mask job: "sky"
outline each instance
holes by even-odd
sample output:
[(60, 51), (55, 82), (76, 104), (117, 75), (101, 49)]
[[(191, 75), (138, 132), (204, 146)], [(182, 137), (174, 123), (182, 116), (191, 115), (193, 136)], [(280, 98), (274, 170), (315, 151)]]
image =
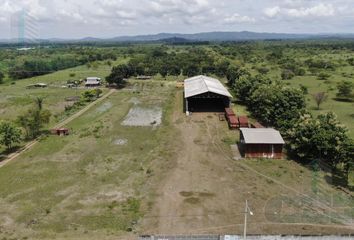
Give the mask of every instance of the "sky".
[(174, 33), (191, 33), (215, 31), (243, 31), (293, 33), (354, 33), (354, 0), (0, 0), (0, 39), (18, 37), (21, 16), (28, 16), (24, 20), (26, 28), (22, 33), (25, 37), (52, 38), (72, 38), (95, 37), (105, 38), (128, 35), (154, 34), (163, 32)]

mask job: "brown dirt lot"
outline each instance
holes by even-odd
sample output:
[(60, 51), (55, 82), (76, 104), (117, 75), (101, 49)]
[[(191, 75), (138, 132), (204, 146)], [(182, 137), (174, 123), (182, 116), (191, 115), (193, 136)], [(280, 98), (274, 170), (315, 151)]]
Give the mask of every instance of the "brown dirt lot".
[(144, 234), (194, 234), (209, 233), (218, 234), (233, 233), (242, 234), (244, 214), (244, 203), (247, 198), (254, 215), (249, 218), (249, 234), (343, 234), (354, 233), (354, 230), (350, 215), (344, 213), (352, 210), (352, 197), (336, 190), (321, 180), (317, 183), (323, 193), (327, 196), (340, 195), (349, 202), (333, 203), (328, 204), (320, 198), (326, 197), (311, 194), (313, 178), (310, 170), (292, 161), (284, 160), (266, 160), (262, 161), (254, 160), (244, 160), (236, 161), (232, 159), (230, 144), (238, 138), (238, 132), (228, 130), (225, 122), (220, 122), (217, 115), (212, 113), (194, 114), (187, 118), (182, 111), (181, 92), (177, 93), (173, 117), (173, 125), (178, 129), (179, 133), (174, 140), (175, 164), (167, 173), (159, 189), (157, 198), (149, 214), (144, 217), (139, 233)]

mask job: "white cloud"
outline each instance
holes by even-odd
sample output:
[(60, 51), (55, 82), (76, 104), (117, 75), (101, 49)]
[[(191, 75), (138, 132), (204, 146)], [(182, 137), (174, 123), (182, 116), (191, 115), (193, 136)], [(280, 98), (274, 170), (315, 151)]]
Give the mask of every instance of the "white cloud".
[(276, 6), (274, 7), (264, 9), (264, 13), (267, 17), (272, 18), (281, 15), (289, 17), (299, 18), (304, 17), (325, 17), (334, 16), (336, 11), (336, 10), (332, 4), (328, 4), (320, 3), (319, 4), (309, 7), (289, 8)]
[(256, 22), (256, 19), (248, 16), (241, 16), (240, 14), (236, 13), (232, 15), (227, 17), (224, 19), (224, 23), (228, 24), (243, 23), (252, 23)]
[(281, 8), (278, 6), (274, 6), (276, 7), (267, 8), (264, 10), (264, 14), (268, 17), (272, 18), (279, 14), (281, 12)]
[(335, 10), (332, 4), (322, 4), (321, 2), (321, 4), (308, 8), (293, 9), (289, 9), (288, 8), (287, 13), (289, 16), (298, 17), (305, 17), (309, 16), (320, 17), (332, 16), (335, 14)]
[[(38, 24), (44, 37), (48, 36), (53, 37), (60, 36), (64, 37), (94, 35), (100, 37), (130, 34), (140, 34), (164, 32), (194, 32), (223, 30), (228, 31), (240, 31), (244, 30), (255, 31), (267, 31), (290, 32), (311, 32), (315, 31), (338, 32), (353, 32), (352, 23), (354, 19), (354, 0), (254, 0), (250, 1), (242, 0), (0, 0), (0, 30), (2, 37), (11, 35), (8, 30), (11, 20), (19, 11), (24, 9), (38, 20)], [(315, 20), (310, 24), (304, 24), (303, 20), (310, 21)]]

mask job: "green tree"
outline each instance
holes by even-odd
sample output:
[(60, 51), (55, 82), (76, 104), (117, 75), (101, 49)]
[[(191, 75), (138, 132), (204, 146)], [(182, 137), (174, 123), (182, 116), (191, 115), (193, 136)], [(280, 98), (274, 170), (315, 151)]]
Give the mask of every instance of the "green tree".
[(101, 97), (100, 96), (103, 92), (101, 89), (97, 88), (93, 90), (95, 91), (95, 97), (97, 98)]
[(226, 73), (226, 77), (228, 81), (228, 85), (231, 86), (232, 86), (242, 77), (246, 77), (244, 78), (250, 77), (250, 73), (245, 69), (241, 68), (238, 66), (231, 66), (227, 69)]
[(200, 74), (200, 70), (198, 66), (194, 64), (191, 64), (187, 66), (185, 67), (187, 68), (183, 69), (183, 74), (189, 77), (192, 77)]
[(18, 124), (24, 129), (26, 134), (26, 138), (32, 139), (38, 137), (41, 133), (42, 128), (47, 124), (50, 122), (51, 113), (49, 110), (45, 109), (42, 108), (43, 101), (41, 101), (41, 105), (39, 106), (36, 98), (35, 104), (36, 103), (35, 107), (31, 109), (28, 110), (25, 114), (18, 116), (17, 121)]
[(281, 74), (281, 78), (284, 80), (289, 80), (295, 77), (295, 75), (293, 71), (286, 69), (284, 70), (283, 70)]
[(9, 150), (12, 148), (15, 143), (19, 143), (21, 140), (21, 130), (14, 125), (13, 123), (5, 121), (1, 121), (3, 122), (0, 122), (0, 144), (4, 145)]
[(304, 161), (308, 162), (317, 159), (324, 161), (332, 168), (334, 174), (338, 164), (343, 163), (348, 170), (351, 165), (352, 167), (353, 155), (353, 144), (347, 134), (347, 130), (337, 119), (336, 115), (333, 113), (327, 113), (314, 118), (308, 114), (301, 116), (298, 122), (294, 124), (292, 128), (288, 130), (287, 137), (290, 143), (290, 149), (294, 154)]
[(291, 122), (298, 118), (301, 112), (305, 109), (306, 103), (305, 98), (303, 92), (299, 89), (292, 88), (283, 86), (281, 83), (274, 83), (269, 85), (262, 85), (257, 88), (252, 94), (249, 100), (248, 106), (254, 115), (261, 121), (270, 125), (282, 128), (287, 128), (290, 122)]
[(167, 66), (164, 65), (160, 67), (159, 70), (160, 75), (164, 78), (166, 78), (166, 77), (168, 74), (168, 70)]
[(327, 80), (330, 76), (331, 78), (331, 75), (327, 73), (323, 72), (322, 72), (318, 74), (318, 80)]
[(181, 68), (175, 65), (173, 65), (169, 67), (169, 75), (175, 76), (179, 76), (181, 73)]
[(117, 84), (118, 86), (124, 84), (124, 79), (132, 76), (132, 73), (131, 68), (124, 64), (119, 65), (114, 67), (113, 68), (109, 76), (106, 77), (106, 81), (111, 84)]
[(83, 100), (84, 101), (89, 102), (93, 101), (96, 97), (96, 93), (95, 89), (91, 90), (87, 90), (81, 94), (81, 96)]
[(265, 75), (270, 71), (269, 68), (265, 67), (261, 67), (257, 68), (257, 70), (260, 74)]
[(232, 89), (234, 90), (238, 99), (247, 105), (253, 92), (259, 87), (263, 85), (268, 85), (272, 83), (272, 81), (268, 78), (262, 75), (258, 75), (253, 77), (249, 76), (249, 74), (240, 74), (238, 79), (236, 79), (236, 83), (234, 84)]
[(42, 97), (36, 97), (35, 100), (36, 105), (39, 110), (42, 110), (43, 106), (44, 98)]
[(353, 83), (349, 81), (340, 81), (342, 82), (338, 83), (337, 88), (338, 90), (337, 97), (343, 99), (349, 99), (353, 98), (353, 92), (352, 94), (353, 88)]

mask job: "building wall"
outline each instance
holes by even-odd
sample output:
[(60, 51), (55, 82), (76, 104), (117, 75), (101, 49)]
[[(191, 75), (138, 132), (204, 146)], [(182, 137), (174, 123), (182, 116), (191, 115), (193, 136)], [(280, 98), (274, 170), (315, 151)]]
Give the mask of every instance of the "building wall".
[(244, 154), (246, 158), (268, 158), (281, 159), (283, 156), (283, 145), (279, 144), (245, 144), (244, 147)]
[(225, 111), (225, 107), (229, 107), (230, 105), (230, 99), (227, 97), (220, 95), (208, 92), (209, 93), (205, 93), (191, 97), (187, 98), (185, 98), (185, 110), (191, 112), (223, 112)]

